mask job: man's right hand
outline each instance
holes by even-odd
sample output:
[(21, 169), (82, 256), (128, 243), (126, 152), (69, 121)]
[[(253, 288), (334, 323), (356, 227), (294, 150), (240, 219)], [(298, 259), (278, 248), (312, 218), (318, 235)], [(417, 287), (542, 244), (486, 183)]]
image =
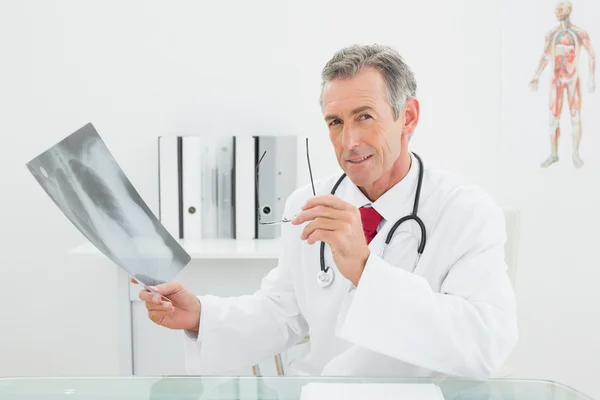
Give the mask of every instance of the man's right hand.
[[(196, 295), (186, 288), (179, 281), (174, 281), (152, 287), (155, 291), (168, 298), (172, 303), (165, 301), (159, 296), (154, 293), (144, 290), (140, 291), (139, 298), (144, 301), (147, 309), (149, 318), (157, 324), (172, 329), (183, 329), (197, 332), (199, 328), (199, 323), (201, 308), (200, 302)], [(136, 280), (131, 277), (131, 282), (137, 284)]]

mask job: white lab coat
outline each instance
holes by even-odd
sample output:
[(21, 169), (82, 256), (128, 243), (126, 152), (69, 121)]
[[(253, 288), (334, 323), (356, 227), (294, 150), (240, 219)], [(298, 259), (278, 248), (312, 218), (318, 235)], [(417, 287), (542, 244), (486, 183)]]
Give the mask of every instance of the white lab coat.
[[(192, 374), (230, 374), (263, 361), (297, 344), (310, 331), (310, 340), (304, 352), (287, 366), (286, 375), (331, 375), (425, 377), (456, 376), (484, 380), (502, 366), (517, 340), (516, 305), (504, 258), (505, 229), (503, 212), (487, 194), (479, 188), (448, 173), (425, 167), (421, 198), (418, 214), (428, 229), (426, 247), (417, 267), (413, 270), (420, 233), (415, 222), (404, 223), (397, 230), (384, 258), (380, 257), (386, 235), (395, 221), (412, 211), (419, 163), (413, 159), (412, 167), (404, 179), (371, 204), (385, 219), (370, 246), (371, 253), (357, 288), (341, 275), (333, 263), (330, 248), (326, 246), (325, 257), (334, 268), (335, 280), (329, 288), (319, 288), (316, 277), (320, 270), (319, 243), (310, 245), (299, 239), (304, 226), (282, 225), (282, 253), (276, 268), (265, 277), (259, 290), (252, 295), (230, 298), (200, 296), (202, 307), (198, 337), (186, 332), (185, 338), (187, 370)], [(371, 203), (347, 177), (335, 194), (356, 207)], [(286, 203), (285, 216), (293, 216), (312, 195), (310, 185), (294, 191)], [(339, 175), (315, 184), (317, 194), (329, 193)]]

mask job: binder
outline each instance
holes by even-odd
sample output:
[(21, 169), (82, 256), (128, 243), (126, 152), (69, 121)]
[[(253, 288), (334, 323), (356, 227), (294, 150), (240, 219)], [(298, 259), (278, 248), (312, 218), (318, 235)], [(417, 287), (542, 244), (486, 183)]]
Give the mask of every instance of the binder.
[[(182, 170), (182, 189), (181, 187), (183, 207), (181, 211), (183, 228), (183, 233), (182, 238), (187, 239), (201, 239), (203, 236), (208, 237), (212, 237), (212, 232), (204, 233), (214, 221), (210, 219), (210, 215), (206, 213), (205, 206), (202, 197), (202, 192), (209, 189), (208, 182), (204, 182), (203, 178), (207, 178), (206, 174), (203, 174), (203, 166), (207, 165), (202, 149), (202, 138), (195, 136), (187, 136), (182, 138), (182, 154), (181, 158)], [(203, 223), (206, 217), (206, 223)]]
[[(244, 239), (277, 239), (281, 233), (281, 225), (260, 225), (257, 220), (276, 221), (283, 217), (286, 200), (297, 187), (298, 141), (297, 136), (240, 136), (181, 135), (159, 137), (159, 219), (173, 237), (192, 240), (221, 238)], [(256, 164), (266, 150), (265, 156), (261, 162), (258, 176), (256, 176)], [(259, 184), (257, 192), (256, 180)]]
[(255, 175), (256, 159), (255, 140), (253, 136), (235, 136), (235, 200), (234, 204), (235, 212), (235, 230), (237, 239), (248, 240), (256, 238), (256, 209), (257, 205), (255, 202)]
[(218, 141), (217, 146), (217, 151), (214, 153), (216, 158), (216, 183), (215, 202), (217, 221), (217, 229), (216, 236), (222, 238), (236, 238), (235, 227), (235, 195), (236, 187), (235, 164), (235, 152), (236, 142), (235, 138), (225, 137)]
[(235, 138), (231, 137), (179, 135), (181, 136), (159, 136), (159, 220), (175, 238), (192, 240), (222, 238), (236, 238), (236, 216), (235, 211), (236, 197)]
[[(190, 201), (197, 197), (201, 216), (192, 222), (193, 233), (187, 234), (185, 238), (235, 238), (235, 220), (234, 207), (235, 179), (234, 158), (235, 138), (228, 136), (202, 136), (195, 139), (190, 145), (194, 150), (189, 150), (190, 154), (185, 154), (187, 145), (184, 140), (184, 199), (186, 189), (194, 196)], [(193, 178), (185, 181), (185, 176), (188, 170), (192, 171)], [(194, 157), (193, 161), (185, 161), (190, 157)], [(200, 155), (195, 155), (198, 150)]]
[(261, 239), (273, 239), (281, 236), (281, 228), (280, 224), (270, 225), (262, 225), (258, 223), (259, 217), (263, 221), (275, 221), (280, 220), (284, 217), (294, 217), (284, 215), (285, 202), (297, 187), (297, 148), (298, 138), (294, 136), (255, 136), (255, 145), (256, 163), (265, 152), (266, 152), (260, 164), (258, 178), (258, 192), (256, 198), (258, 204), (255, 222), (255, 237)]
[(182, 141), (180, 137), (172, 136), (162, 136), (158, 138), (159, 176), (159, 220), (170, 234), (175, 238), (181, 239), (183, 237), (182, 224), (180, 218), (180, 191), (181, 185), (179, 181), (181, 174), (180, 154)]

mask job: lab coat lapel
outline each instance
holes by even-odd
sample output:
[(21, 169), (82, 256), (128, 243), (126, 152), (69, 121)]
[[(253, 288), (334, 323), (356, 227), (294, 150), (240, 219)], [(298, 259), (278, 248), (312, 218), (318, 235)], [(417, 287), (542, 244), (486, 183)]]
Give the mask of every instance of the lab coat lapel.
[(405, 222), (398, 226), (383, 256), (382, 254), (385, 244), (385, 240), (391, 228), (396, 221), (388, 221), (371, 243), (370, 248), (372, 252), (378, 256), (382, 256), (383, 260), (394, 266), (398, 267), (413, 273), (414, 264), (416, 260), (419, 241), (419, 228), (415, 221), (410, 220)]
[[(414, 192), (411, 187), (415, 186), (412, 180), (415, 170), (411, 168), (413, 174), (407, 174), (408, 179), (403, 185), (395, 186), (381, 201), (371, 202), (349, 178), (345, 179), (338, 189), (336, 195), (348, 203), (358, 207), (370, 204), (385, 217), (378, 207), (384, 210), (385, 214), (396, 219), (386, 221), (368, 246), (374, 256), (381, 256), (388, 233), (398, 218), (409, 214), (412, 210), (412, 200)], [(333, 262), (330, 247), (325, 246), (325, 261), (334, 268), (336, 278), (333, 284), (327, 290), (319, 289), (315, 295), (321, 299), (321, 304), (329, 304), (330, 308), (320, 310), (321, 316), (320, 320), (322, 324), (327, 324), (322, 329), (332, 329), (337, 333), (346, 316), (354, 295), (355, 289), (353, 284), (342, 276)], [(414, 233), (418, 231), (418, 226), (412, 221), (407, 221), (397, 228), (383, 258), (392, 265), (412, 272), (416, 256), (418, 241)], [(356, 346), (352, 343), (344, 341), (336, 341), (329, 346), (338, 350), (337, 356), (332, 358), (325, 367), (324, 374), (345, 375), (352, 371), (353, 366), (362, 365), (366, 362), (372, 367), (372, 363), (366, 360), (384, 361), (381, 356)]]
[[(338, 376), (376, 373), (385, 375), (386, 368), (381, 368), (385, 365), (389, 374), (394, 369), (390, 366), (396, 366), (397, 360), (371, 351), (347, 341), (343, 340), (336, 344), (336, 348), (343, 348), (343, 350), (325, 364), (322, 374)], [(414, 221), (408, 221), (398, 226), (383, 258), (387, 262), (391, 265), (413, 273), (418, 247), (418, 240), (415, 235), (415, 229), (419, 229)], [(340, 338), (340, 330), (344, 323), (356, 289), (351, 281), (345, 280), (338, 288), (336, 295), (343, 294), (336, 313), (334, 330), (336, 337)], [(387, 235), (395, 221), (387, 221), (369, 245), (372, 254), (380, 258)], [(382, 310), (373, 310), (373, 312), (385, 312)]]

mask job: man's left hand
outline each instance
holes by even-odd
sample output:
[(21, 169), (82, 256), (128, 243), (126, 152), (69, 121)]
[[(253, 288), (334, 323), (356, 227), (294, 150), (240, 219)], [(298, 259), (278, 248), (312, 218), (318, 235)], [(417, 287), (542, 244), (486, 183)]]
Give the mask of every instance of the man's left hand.
[(305, 227), (300, 238), (311, 244), (321, 241), (326, 243), (330, 246), (334, 260), (341, 274), (357, 286), (370, 253), (364, 234), (359, 210), (335, 196), (329, 194), (310, 198), (302, 208), (302, 212), (291, 221), (292, 225), (298, 225), (311, 220)]

